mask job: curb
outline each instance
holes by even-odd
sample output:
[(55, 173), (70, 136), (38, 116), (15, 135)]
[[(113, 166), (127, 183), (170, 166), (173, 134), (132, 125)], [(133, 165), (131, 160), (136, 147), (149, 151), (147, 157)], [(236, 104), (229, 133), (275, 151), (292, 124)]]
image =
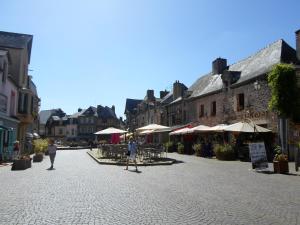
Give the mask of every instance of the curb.
[[(126, 166), (126, 162), (105, 162), (100, 160), (94, 156), (91, 152), (87, 151), (87, 154), (91, 156), (96, 162), (102, 165), (111, 165), (122, 166)], [(176, 162), (178, 162), (174, 159), (169, 159), (169, 160), (165, 162), (149, 163), (137, 164), (137, 166), (164, 166), (171, 165)], [(131, 166), (134, 166), (134, 163), (130, 163), (127, 165)]]

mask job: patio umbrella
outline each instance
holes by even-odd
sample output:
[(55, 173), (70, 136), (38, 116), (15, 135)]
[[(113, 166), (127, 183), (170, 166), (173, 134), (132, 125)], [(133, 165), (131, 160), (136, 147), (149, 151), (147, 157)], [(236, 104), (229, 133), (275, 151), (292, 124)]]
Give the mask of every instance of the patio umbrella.
[(99, 131), (93, 134), (101, 135), (108, 134), (122, 134), (127, 133), (127, 131), (119, 129), (113, 127), (109, 127), (109, 128)]
[(209, 131), (222, 132), (224, 131), (227, 126), (228, 128), (228, 125), (224, 124), (219, 124), (215, 126), (209, 128)]
[(200, 125), (195, 127), (190, 129), (190, 133), (199, 132), (209, 131), (209, 130), (211, 127), (203, 125)]
[(140, 132), (140, 131), (151, 130), (160, 130), (169, 128), (169, 127), (157, 124), (149, 124), (149, 125), (135, 129)]
[(256, 132), (270, 132), (272, 131), (263, 127), (259, 126), (252, 122), (251, 123), (245, 122), (239, 122), (231, 125), (230, 125), (223, 130), (227, 131), (242, 132), (249, 132), (247, 133)]
[(140, 135), (144, 135), (153, 133), (154, 130), (145, 130), (143, 131), (142, 131), (138, 134)]
[(168, 133), (170, 134), (168, 135), (179, 135), (191, 133), (191, 128), (186, 127), (181, 129)]

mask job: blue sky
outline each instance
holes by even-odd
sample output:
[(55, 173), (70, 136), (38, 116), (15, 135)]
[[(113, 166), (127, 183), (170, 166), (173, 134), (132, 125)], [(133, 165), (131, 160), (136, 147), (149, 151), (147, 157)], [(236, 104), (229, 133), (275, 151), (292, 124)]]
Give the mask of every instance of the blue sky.
[(211, 62), (218, 57), (225, 57), (230, 65), (254, 53), (275, 41), (282, 38), (295, 48), (295, 31), (300, 29), (300, 0), (254, 0), (250, 1), (232, 0), (225, 1), (221, 0), (148, 0), (80, 0), (43, 0), (11, 0), (7, 1), (1, 0), (0, 30), (34, 35), (30, 68), (41, 99), (41, 109), (61, 108), (68, 114), (76, 112), (78, 107), (85, 108), (91, 105), (116, 106), (116, 112), (118, 116), (123, 116), (126, 98), (144, 99), (147, 89), (154, 89), (156, 96), (159, 96), (159, 90), (171, 89), (173, 81), (178, 80), (189, 87), (198, 77), (211, 71)]

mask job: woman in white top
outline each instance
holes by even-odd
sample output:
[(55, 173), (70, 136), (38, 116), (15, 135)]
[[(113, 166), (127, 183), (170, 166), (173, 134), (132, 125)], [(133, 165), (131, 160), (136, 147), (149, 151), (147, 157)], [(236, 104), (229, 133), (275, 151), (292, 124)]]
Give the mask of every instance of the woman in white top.
[(49, 140), (48, 150), (51, 164), (51, 167), (48, 169), (52, 170), (53, 168), (53, 166), (56, 154), (57, 147), (56, 146), (54, 143), (54, 140), (52, 139)]
[(129, 160), (133, 160), (135, 164), (136, 170), (137, 171), (138, 171), (136, 159), (137, 150), (137, 146), (135, 142), (132, 137), (130, 137), (128, 145), (127, 161), (125, 170), (129, 170), (128, 169)]

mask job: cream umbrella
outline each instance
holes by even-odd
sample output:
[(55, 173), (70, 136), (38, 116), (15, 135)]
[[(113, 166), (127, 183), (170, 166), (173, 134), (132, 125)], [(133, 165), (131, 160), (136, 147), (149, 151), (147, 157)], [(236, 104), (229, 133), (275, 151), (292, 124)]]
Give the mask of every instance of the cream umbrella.
[(109, 128), (99, 131), (93, 134), (99, 135), (110, 134), (123, 134), (129, 132), (124, 130), (123, 130), (112, 127), (109, 127)]
[(270, 132), (272, 131), (263, 127), (259, 126), (252, 122), (239, 122), (228, 126), (224, 129), (225, 131), (242, 132), (249, 132), (247, 133), (256, 132)]
[(209, 131), (209, 130), (211, 127), (203, 125), (199, 125), (199, 126), (194, 127), (190, 129), (190, 133), (201, 132)]
[(138, 134), (140, 135), (144, 135), (153, 133), (154, 130), (145, 130), (143, 131), (142, 131)]
[(219, 124), (215, 126), (209, 128), (209, 131), (222, 132), (224, 131), (227, 126), (228, 128), (228, 125), (224, 124)]
[(137, 128), (136, 131), (140, 131), (139, 132), (141, 131), (150, 130), (160, 130), (169, 128), (169, 127), (157, 124), (150, 124), (148, 125), (147, 125), (143, 127)]
[(186, 128), (188, 127), (184, 128), (168, 133), (170, 134), (168, 135), (179, 135), (191, 133), (191, 128)]

